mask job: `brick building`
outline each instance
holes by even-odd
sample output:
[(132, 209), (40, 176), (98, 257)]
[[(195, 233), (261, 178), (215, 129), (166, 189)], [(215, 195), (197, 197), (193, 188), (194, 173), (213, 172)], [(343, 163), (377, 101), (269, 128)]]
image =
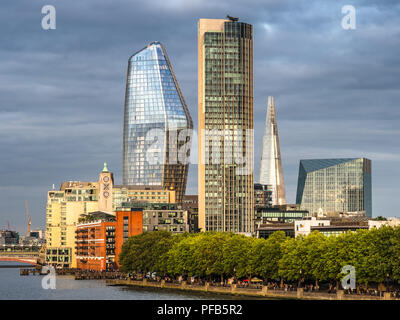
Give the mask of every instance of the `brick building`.
[(84, 217), (77, 226), (76, 235), (76, 264), (79, 269), (100, 271), (117, 269), (118, 257), (124, 242), (130, 237), (142, 233), (143, 229), (142, 227), (143, 219), (141, 210), (130, 211), (116, 212), (115, 215), (102, 212), (93, 212)]
[(133, 208), (129, 211), (116, 211), (116, 222), (115, 245), (115, 261), (118, 266), (118, 257), (121, 251), (123, 244), (127, 241), (129, 237), (143, 233), (143, 210)]
[(78, 269), (93, 270), (98, 271), (115, 269), (115, 219), (113, 215), (102, 212), (93, 212), (80, 221), (82, 222), (77, 225), (76, 236), (76, 264)]

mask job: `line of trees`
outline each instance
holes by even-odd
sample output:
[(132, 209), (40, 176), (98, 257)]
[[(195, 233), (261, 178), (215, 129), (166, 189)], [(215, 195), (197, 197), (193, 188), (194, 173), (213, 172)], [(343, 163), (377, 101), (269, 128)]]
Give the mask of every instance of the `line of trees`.
[(167, 231), (147, 232), (130, 238), (123, 246), (120, 256), (121, 272), (145, 274), (149, 272), (163, 276), (176, 277), (180, 276), (187, 277), (197, 276), (201, 279), (217, 279), (223, 281), (229, 278), (239, 279), (257, 277), (265, 281), (298, 282), (308, 281), (337, 283), (345, 276), (341, 272), (344, 265), (351, 265), (355, 267), (357, 284), (384, 283), (389, 278), (397, 282), (400, 280), (400, 228), (382, 227), (378, 229), (349, 232), (336, 236), (326, 237), (316, 231), (304, 237), (291, 238), (279, 231), (274, 233), (267, 239), (259, 239), (231, 233), (211, 232), (173, 235)]

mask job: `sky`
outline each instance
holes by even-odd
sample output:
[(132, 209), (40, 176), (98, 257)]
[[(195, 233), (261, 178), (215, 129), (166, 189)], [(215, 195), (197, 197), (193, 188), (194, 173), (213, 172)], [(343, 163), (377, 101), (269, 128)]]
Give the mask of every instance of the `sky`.
[[(270, 94), (275, 97), (285, 183), (288, 203), (295, 203), (299, 159), (363, 157), (372, 159), (373, 215), (397, 216), (400, 170), (400, 3), (396, 0), (291, 0), (212, 0), (88, 0), (82, 1), (48, 0), (1, 0), (0, 8), (0, 230), (10, 222), (12, 228), (22, 232), (26, 231), (25, 200), (28, 200), (33, 228), (45, 227), (46, 191), (66, 180), (96, 181), (105, 161), (116, 178), (116, 183), (121, 183), (123, 110), (128, 57), (151, 42), (160, 41), (165, 47), (194, 122), (197, 129), (197, 23), (200, 18), (224, 18), (228, 14), (253, 25), (254, 39), (254, 60), (255, 176), (257, 181), (262, 138), (265, 122), (267, 98)], [(56, 10), (56, 30), (42, 30), (42, 8), (52, 4)], [(342, 8), (352, 4), (356, 10), (356, 30), (342, 29)], [(197, 166), (191, 165), (189, 173), (187, 194), (197, 194)]]

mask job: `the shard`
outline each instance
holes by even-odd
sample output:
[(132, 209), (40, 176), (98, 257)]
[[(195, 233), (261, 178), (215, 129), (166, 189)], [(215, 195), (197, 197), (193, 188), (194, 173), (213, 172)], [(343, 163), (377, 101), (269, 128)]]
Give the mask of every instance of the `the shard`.
[(272, 190), (272, 205), (281, 205), (286, 204), (286, 200), (282, 165), (278, 132), (275, 108), (274, 98), (269, 95), (268, 100), (265, 131), (263, 138), (261, 161), (260, 165), (259, 180), (260, 184), (269, 185)]
[(182, 154), (188, 157), (190, 152), (190, 131), (193, 127), (192, 120), (176, 79), (166, 52), (160, 42), (153, 42), (129, 58), (126, 90), (123, 141), (123, 185), (162, 186), (167, 189), (176, 191), (176, 198), (179, 203), (185, 193), (188, 170), (188, 164)]

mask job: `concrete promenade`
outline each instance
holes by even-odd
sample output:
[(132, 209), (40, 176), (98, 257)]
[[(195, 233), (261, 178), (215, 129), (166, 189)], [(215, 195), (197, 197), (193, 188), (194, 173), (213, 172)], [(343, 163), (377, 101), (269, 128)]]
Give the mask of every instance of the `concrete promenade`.
[(252, 297), (264, 298), (315, 300), (400, 300), (390, 296), (390, 293), (384, 293), (382, 297), (365, 295), (351, 294), (344, 294), (344, 290), (339, 290), (337, 293), (331, 294), (323, 292), (304, 292), (302, 288), (298, 289), (295, 291), (286, 291), (269, 289), (264, 285), (262, 289), (244, 288), (238, 288), (235, 284), (227, 287), (217, 286), (211, 286), (208, 282), (204, 285), (195, 285), (187, 284), (184, 280), (181, 284), (175, 283), (169, 283), (162, 280), (161, 282), (142, 280), (144, 281), (127, 279), (128, 280), (115, 279), (106, 280), (106, 284), (113, 286), (130, 286), (146, 288), (156, 288), (174, 290), (182, 290), (189, 291), (206, 292), (218, 294)]

